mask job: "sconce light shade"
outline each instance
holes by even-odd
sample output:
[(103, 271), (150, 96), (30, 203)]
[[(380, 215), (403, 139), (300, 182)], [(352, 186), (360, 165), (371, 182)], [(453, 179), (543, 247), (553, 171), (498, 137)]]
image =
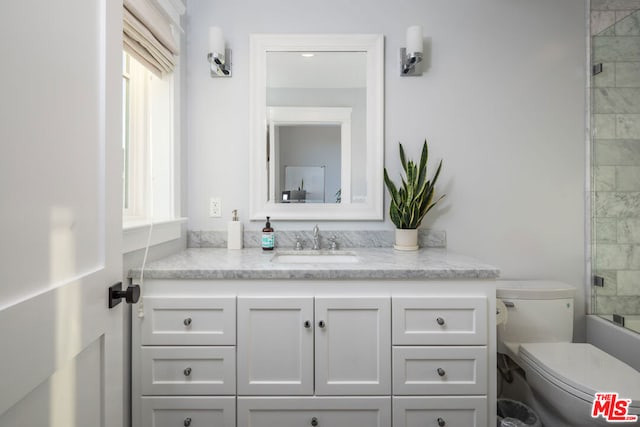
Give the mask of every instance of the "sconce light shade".
[(407, 52), (413, 53), (416, 52), (423, 53), (423, 29), (421, 25), (416, 25), (408, 28), (406, 34), (406, 46)]
[(225, 49), (225, 42), (222, 31), (219, 27), (209, 27), (209, 51), (207, 58), (210, 64), (211, 77), (231, 77), (231, 49)]
[(225, 47), (225, 43), (223, 35), (221, 28), (217, 27), (209, 27), (209, 52), (218, 53), (224, 53)]
[(401, 76), (417, 76), (422, 74), (421, 72), (417, 72), (415, 68), (418, 63), (422, 61), (423, 55), (423, 31), (422, 26), (416, 25), (408, 28), (406, 32), (406, 48), (401, 48), (400, 52), (401, 58)]

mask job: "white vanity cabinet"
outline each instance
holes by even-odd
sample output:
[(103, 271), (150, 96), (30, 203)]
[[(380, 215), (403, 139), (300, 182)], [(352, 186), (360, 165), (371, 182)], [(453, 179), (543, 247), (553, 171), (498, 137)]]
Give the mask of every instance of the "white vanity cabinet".
[(239, 297), (238, 302), (238, 395), (315, 395), (319, 396), (374, 395), (390, 395), (391, 365), (390, 344), (391, 339), (390, 322), (390, 297), (362, 298), (354, 297), (252, 298)]
[(132, 311), (132, 388), (133, 392), (132, 425), (142, 427), (168, 427), (235, 426), (236, 401), (236, 300), (235, 296), (186, 295), (154, 295), (150, 292), (142, 301), (141, 316), (136, 308)]
[(132, 317), (132, 365), (133, 427), (287, 427), (292, 426), (370, 427), (449, 426), (484, 427), (495, 425), (495, 320), (489, 314), (495, 311), (495, 286), (493, 280), (221, 280), (146, 279), (141, 318), (135, 305)]
[(454, 426), (483, 427), (487, 425), (487, 396), (489, 392), (489, 378), (493, 378), (488, 349), (489, 339), (489, 326), (494, 325), (487, 316), (489, 305), (487, 296), (453, 296), (401, 297), (393, 299), (393, 424), (399, 426)]

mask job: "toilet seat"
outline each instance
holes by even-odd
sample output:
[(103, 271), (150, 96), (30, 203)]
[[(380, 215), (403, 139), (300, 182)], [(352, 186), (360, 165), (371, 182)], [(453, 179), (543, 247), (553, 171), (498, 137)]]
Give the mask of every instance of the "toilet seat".
[(535, 369), (538, 374), (570, 394), (590, 404), (592, 403), (596, 392), (617, 392), (621, 398), (632, 399), (630, 407), (635, 412), (640, 410), (640, 373), (628, 365), (590, 344), (580, 343), (523, 343), (519, 345), (518, 358), (531, 369)]

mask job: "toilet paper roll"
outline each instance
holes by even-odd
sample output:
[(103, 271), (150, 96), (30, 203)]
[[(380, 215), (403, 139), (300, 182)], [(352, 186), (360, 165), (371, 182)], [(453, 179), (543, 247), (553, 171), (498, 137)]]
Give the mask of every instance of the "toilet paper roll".
[(501, 299), (496, 299), (496, 325), (506, 324), (508, 316), (507, 308)]

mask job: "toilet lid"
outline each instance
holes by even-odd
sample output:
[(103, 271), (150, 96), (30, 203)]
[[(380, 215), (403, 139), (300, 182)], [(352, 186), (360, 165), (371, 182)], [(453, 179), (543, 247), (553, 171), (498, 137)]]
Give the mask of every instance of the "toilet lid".
[(617, 392), (621, 398), (632, 399), (631, 407), (640, 407), (640, 372), (605, 352), (590, 344), (580, 343), (527, 343), (520, 345), (519, 355), (542, 375), (567, 391), (579, 394), (585, 400), (592, 401), (596, 392)]

